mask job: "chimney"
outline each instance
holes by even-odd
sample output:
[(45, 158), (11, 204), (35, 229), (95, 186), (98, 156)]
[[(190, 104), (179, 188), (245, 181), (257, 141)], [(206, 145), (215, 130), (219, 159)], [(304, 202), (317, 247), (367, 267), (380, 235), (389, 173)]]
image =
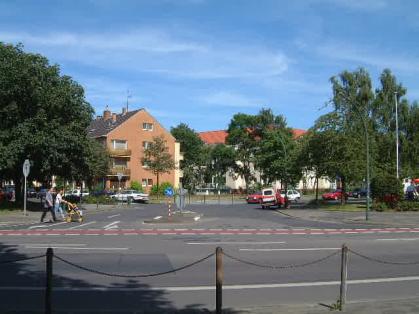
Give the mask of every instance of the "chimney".
[(103, 113), (103, 120), (106, 121), (110, 119), (111, 117), (111, 111), (110, 111), (108, 106), (106, 106), (106, 108)]
[(122, 115), (125, 115), (127, 112), (128, 111), (126, 107), (123, 107), (122, 110)]
[(116, 113), (112, 113), (112, 119), (113, 123), (115, 123), (117, 119), (117, 114)]

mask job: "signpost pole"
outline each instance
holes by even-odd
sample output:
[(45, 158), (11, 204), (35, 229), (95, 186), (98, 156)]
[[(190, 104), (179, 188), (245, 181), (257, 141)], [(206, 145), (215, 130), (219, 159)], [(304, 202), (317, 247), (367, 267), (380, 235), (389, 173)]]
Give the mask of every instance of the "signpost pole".
[(30, 163), (28, 159), (26, 159), (23, 164), (24, 183), (24, 214), (26, 217), (27, 213), (26, 207), (27, 203), (27, 176), (29, 175), (30, 169)]

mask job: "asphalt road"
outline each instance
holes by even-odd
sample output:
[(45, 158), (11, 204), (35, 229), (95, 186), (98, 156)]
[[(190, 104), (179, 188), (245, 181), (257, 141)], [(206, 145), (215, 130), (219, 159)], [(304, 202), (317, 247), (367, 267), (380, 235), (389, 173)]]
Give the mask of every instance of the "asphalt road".
[[(42, 310), (45, 281), (45, 257), (7, 264), (1, 262), (44, 254), (47, 247), (52, 247), (58, 257), (86, 268), (110, 274), (106, 276), (69, 265), (54, 258), (54, 309), (64, 311), (110, 313), (139, 310), (146, 312), (168, 312), (193, 310), (204, 313), (204, 309), (215, 309), (215, 257), (211, 256), (207, 260), (185, 269), (157, 276), (142, 278), (134, 275), (153, 274), (175, 270), (214, 253), (218, 245), (224, 249), (224, 282), (223, 305), (233, 313), (240, 308), (262, 305), (314, 303), (335, 303), (339, 294), (340, 262), (340, 248), (344, 242), (355, 252), (384, 262), (411, 263), (398, 265), (381, 263), (363, 258), (353, 253), (349, 255), (349, 276), (348, 300), (381, 300), (414, 297), (419, 295), (418, 251), (419, 233), (387, 230), (365, 232), (356, 232), (357, 226), (344, 224), (295, 219), (272, 210), (260, 210), (257, 205), (238, 204), (233, 206), (195, 205), (189, 209), (203, 215), (197, 222), (184, 224), (145, 224), (144, 221), (167, 213), (165, 205), (138, 205), (101, 211), (85, 211), (86, 221), (82, 224), (73, 223), (41, 224), (36, 222), (23, 224), (2, 224), (1, 230), (20, 232), (16, 235), (0, 234), (0, 311)], [(311, 234), (300, 234), (301, 228), (311, 229)], [(353, 230), (346, 234), (335, 234), (341, 229)], [(273, 234), (268, 230), (285, 230), (280, 234)], [(315, 233), (312, 228), (332, 231)], [(154, 229), (150, 234), (135, 232)], [(235, 234), (228, 234), (227, 230), (235, 230)], [(129, 278), (114, 275), (133, 276)], [(329, 258), (319, 261), (332, 254)]]

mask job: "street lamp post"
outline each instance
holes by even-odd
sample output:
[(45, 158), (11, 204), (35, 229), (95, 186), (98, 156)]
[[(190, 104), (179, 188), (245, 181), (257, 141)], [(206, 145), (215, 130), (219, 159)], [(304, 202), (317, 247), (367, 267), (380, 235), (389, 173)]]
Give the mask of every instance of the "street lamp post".
[(398, 121), (398, 107), (397, 92), (394, 92), (395, 98), (395, 107), (396, 125), (396, 176), (398, 180), (399, 178), (399, 140)]

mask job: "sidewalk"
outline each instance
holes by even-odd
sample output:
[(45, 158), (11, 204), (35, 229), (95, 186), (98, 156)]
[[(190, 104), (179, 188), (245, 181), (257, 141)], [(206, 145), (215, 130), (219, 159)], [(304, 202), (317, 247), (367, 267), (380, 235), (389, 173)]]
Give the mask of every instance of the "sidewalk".
[(244, 309), (234, 313), (245, 314), (243, 313), (266, 314), (278, 313), (285, 314), (319, 314), (336, 312), (337, 313), (360, 314), (406, 314), (419, 313), (419, 298), (415, 299), (405, 299), (399, 300), (377, 301), (353, 302), (348, 302), (345, 306), (343, 311), (335, 311), (331, 310), (325, 306), (319, 305), (293, 305), (273, 306), (259, 307)]
[(279, 212), (292, 217), (307, 220), (311, 220), (324, 222), (341, 223), (358, 225), (363, 225), (366, 227), (376, 226), (395, 227), (419, 227), (419, 212), (380, 212), (372, 211), (368, 213), (368, 220), (367, 222), (365, 212), (328, 211), (321, 209), (280, 209)]

